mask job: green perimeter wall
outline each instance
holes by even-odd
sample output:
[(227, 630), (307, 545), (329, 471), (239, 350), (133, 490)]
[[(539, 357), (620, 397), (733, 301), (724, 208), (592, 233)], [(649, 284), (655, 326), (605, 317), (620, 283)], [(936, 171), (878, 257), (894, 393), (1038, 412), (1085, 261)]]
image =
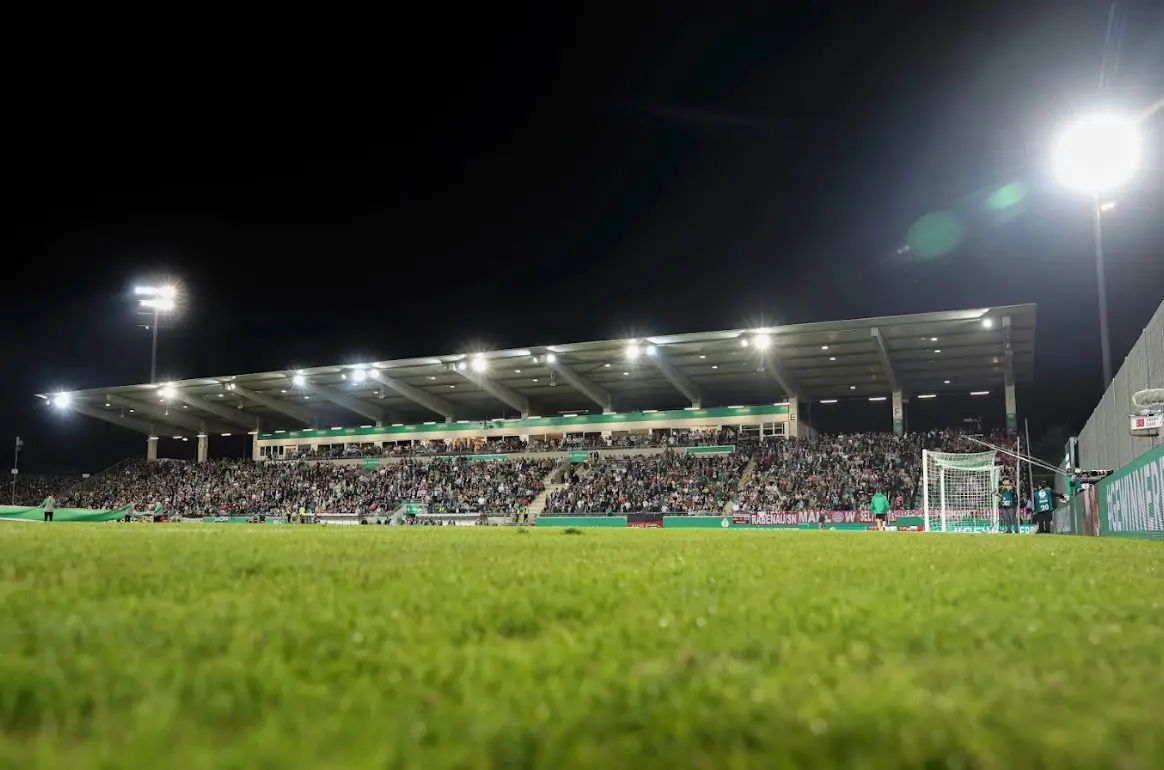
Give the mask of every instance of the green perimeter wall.
[(1148, 452), (1101, 481), (1098, 485), (1078, 493), (1054, 512), (1053, 531), (1059, 534), (1164, 539), (1164, 445)]
[[(760, 526), (754, 527), (750, 524), (734, 522), (731, 516), (664, 516), (663, 521), (663, 528), (670, 529), (738, 529), (761, 530), (794, 529), (818, 529), (816, 524), (804, 524), (781, 526)], [(536, 520), (536, 525), (542, 527), (592, 527), (627, 528), (627, 516), (594, 516), (539, 516)], [(864, 531), (868, 529), (866, 524), (837, 524), (828, 526), (830, 530), (841, 530)]]

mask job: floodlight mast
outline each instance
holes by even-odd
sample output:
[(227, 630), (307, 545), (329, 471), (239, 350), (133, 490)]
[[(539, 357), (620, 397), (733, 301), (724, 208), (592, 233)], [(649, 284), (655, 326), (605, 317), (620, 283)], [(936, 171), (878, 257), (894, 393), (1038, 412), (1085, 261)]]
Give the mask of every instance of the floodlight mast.
[(1055, 166), (1060, 181), (1067, 187), (1090, 196), (1092, 209), (1104, 385), (1105, 389), (1112, 383), (1112, 371), (1108, 318), (1102, 218), (1104, 213), (1113, 210), (1114, 204), (1102, 199), (1129, 181), (1139, 168), (1141, 160), (1141, 139), (1138, 120), (1109, 114), (1098, 114), (1083, 118), (1063, 132), (1056, 147)]
[(161, 286), (136, 286), (133, 294), (145, 298), (138, 300), (141, 307), (152, 311), (153, 318), (152, 333), (150, 383), (155, 383), (157, 379), (156, 371), (157, 357), (159, 314), (174, 311), (176, 303), (177, 291), (175, 287), (171, 285)]

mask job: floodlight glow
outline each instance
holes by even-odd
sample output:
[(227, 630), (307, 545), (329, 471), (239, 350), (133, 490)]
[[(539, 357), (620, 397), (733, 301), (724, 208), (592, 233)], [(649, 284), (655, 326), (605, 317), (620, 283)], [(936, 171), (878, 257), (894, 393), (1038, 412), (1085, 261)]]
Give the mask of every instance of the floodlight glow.
[(472, 358), (471, 365), (474, 372), (483, 372), (487, 367), (486, 361), (483, 355), (477, 354)]
[(989, 318), (984, 318), (982, 321), (983, 328), (990, 329), (993, 327), (993, 320)]
[(166, 386), (160, 389), (160, 394), (163, 399), (168, 399), (172, 398), (175, 394), (175, 389), (171, 386)]
[(635, 344), (632, 343), (627, 346), (626, 351), (626, 356), (628, 360), (633, 360), (637, 359), (640, 354), (639, 347)]
[(546, 355), (546, 359), (547, 363), (552, 364), (557, 362), (557, 358), (555, 354), (550, 353)]
[(368, 375), (366, 370), (362, 368), (358, 368), (353, 371), (353, 379), (357, 382), (362, 382), (366, 379)]
[(171, 312), (175, 307), (175, 302), (173, 298), (151, 298), (138, 301), (142, 307), (156, 310), (160, 312)]
[(57, 393), (52, 399), (52, 404), (59, 408), (67, 408), (71, 402), (71, 396), (67, 393)]
[(300, 387), (304, 385), (306, 381), (305, 376), (299, 373), (295, 373), (292, 378), (292, 384), (295, 386)]
[(1097, 194), (1113, 189), (1127, 182), (1135, 173), (1141, 161), (1142, 141), (1136, 120), (1108, 114), (1100, 114), (1087, 117), (1072, 125), (1062, 133), (1056, 145), (1054, 163), (1057, 176), (1066, 187), (1082, 192)]
[(647, 355), (652, 356), (656, 355), (657, 350), (656, 346), (652, 345), (648, 345), (646, 349)]
[(769, 347), (771, 339), (768, 335), (761, 334), (754, 337), (754, 344), (757, 349), (761, 350), (765, 350)]

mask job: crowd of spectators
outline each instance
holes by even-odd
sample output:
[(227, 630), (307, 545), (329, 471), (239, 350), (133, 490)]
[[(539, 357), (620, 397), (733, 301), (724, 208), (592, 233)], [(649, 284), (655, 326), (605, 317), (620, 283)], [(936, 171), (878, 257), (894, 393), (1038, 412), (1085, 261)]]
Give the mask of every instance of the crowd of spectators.
[[(693, 456), (677, 450), (645, 455), (594, 455), (569, 474), (569, 483), (546, 498), (545, 513), (704, 512), (730, 509), (745, 512), (836, 511), (865, 509), (875, 492), (884, 492), (895, 509), (917, 508), (923, 449), (956, 452), (983, 451), (983, 445), (954, 430), (897, 435), (869, 433), (820, 436), (807, 439), (747, 439), (730, 430), (709, 432), (657, 432), (592, 443), (580, 438), (555, 443), (498, 441), (440, 444), (445, 449), (475, 454), (503, 454), (533, 447), (548, 449), (691, 446), (701, 444), (735, 445), (735, 452)], [(172, 516), (328, 513), (387, 515), (408, 501), (429, 514), (510, 513), (525, 510), (544, 489), (544, 480), (564, 458), (477, 460), (455, 456), (401, 459), (371, 467), (360, 464), (218, 460), (202, 464), (173, 461), (125, 463), (93, 478), (21, 476), (17, 489), (20, 504), (37, 505), (51, 493), (61, 507), (120, 509), (130, 504), (143, 511), (159, 505)], [(983, 440), (1011, 451), (1015, 444), (1003, 434), (991, 434)], [(999, 453), (1004, 475), (1014, 479), (1015, 458)]]
[(707, 456), (682, 454), (669, 452), (648, 456), (623, 456), (598, 459), (587, 463), (567, 487), (554, 492), (547, 501), (545, 512), (558, 513), (585, 512), (688, 512), (721, 510), (738, 492), (742, 472), (751, 458), (744, 452)]
[[(215, 460), (202, 464), (170, 461), (126, 463), (67, 492), (55, 491), (59, 506), (116, 510), (131, 504), (141, 511), (160, 505), (171, 516), (182, 516), (317, 513), (390, 513), (406, 502), (419, 502), (425, 510), (433, 513), (514, 512), (525, 508), (543, 489), (543, 478), (558, 464), (552, 459), (497, 462), (475, 462), (462, 458), (425, 462), (413, 461), (385, 464), (373, 469), (330, 463), (277, 463), (242, 460)], [(54, 489), (45, 487), (45, 496)]]
[(59, 494), (64, 490), (71, 489), (84, 482), (84, 477), (77, 475), (53, 475), (19, 474), (9, 479), (15, 479), (15, 494), (13, 498), (11, 486), (6, 486), (0, 489), (0, 504), (7, 504), (14, 499), (16, 505), (29, 506), (38, 506), (51, 494)]
[(390, 443), (373, 443), (319, 446), (299, 454), (289, 454), (279, 459), (288, 460), (320, 460), (418, 456), (422, 457), (569, 451), (579, 449), (636, 448), (656, 448), (735, 444), (739, 439), (738, 433), (733, 429), (717, 430), (674, 429), (670, 430), (656, 430), (605, 437), (598, 433), (566, 435), (554, 437), (532, 437), (527, 441), (514, 437), (480, 439), (476, 438)]

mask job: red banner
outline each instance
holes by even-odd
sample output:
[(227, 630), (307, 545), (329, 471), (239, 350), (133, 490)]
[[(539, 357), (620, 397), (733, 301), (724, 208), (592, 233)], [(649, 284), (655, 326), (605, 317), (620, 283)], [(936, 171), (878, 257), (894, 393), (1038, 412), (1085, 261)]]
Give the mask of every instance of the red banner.
[[(798, 511), (794, 512), (773, 512), (751, 513), (750, 522), (752, 526), (796, 527), (804, 524), (817, 525), (822, 511)], [(863, 524), (872, 525), (877, 521), (875, 515), (868, 511), (824, 511), (827, 524)], [(901, 517), (922, 517), (924, 512), (918, 510), (889, 511), (887, 518), (888, 524), (894, 524)]]
[(663, 528), (665, 523), (661, 520), (637, 521), (627, 521), (627, 528)]

